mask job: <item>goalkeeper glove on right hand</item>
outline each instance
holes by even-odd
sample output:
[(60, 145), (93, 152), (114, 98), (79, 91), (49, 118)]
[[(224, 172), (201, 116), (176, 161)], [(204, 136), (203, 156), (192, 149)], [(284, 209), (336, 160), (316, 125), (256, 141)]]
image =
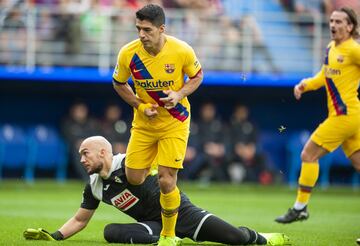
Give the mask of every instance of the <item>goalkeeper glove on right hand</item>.
[(23, 233), (24, 238), (28, 240), (40, 240), (51, 241), (55, 241), (55, 240), (51, 235), (50, 233), (45, 230), (41, 228), (35, 229), (31, 228), (27, 228)]

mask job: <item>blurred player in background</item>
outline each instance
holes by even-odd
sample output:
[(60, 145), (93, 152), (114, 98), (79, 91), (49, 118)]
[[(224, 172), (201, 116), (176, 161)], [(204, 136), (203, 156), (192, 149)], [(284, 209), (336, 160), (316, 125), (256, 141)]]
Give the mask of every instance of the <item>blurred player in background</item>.
[[(133, 185), (128, 182), (124, 166), (125, 154), (113, 155), (111, 143), (102, 136), (94, 136), (84, 140), (79, 149), (82, 164), (90, 176), (90, 182), (85, 186), (81, 206), (74, 216), (67, 221), (60, 229), (53, 233), (49, 233), (43, 229), (27, 229), (24, 233), (24, 238), (32, 240), (45, 240), (49, 241), (66, 239), (84, 229), (90, 220), (101, 201), (113, 206), (136, 220), (138, 223), (128, 223), (124, 224), (114, 223), (106, 225), (104, 229), (105, 240), (111, 243), (142, 244), (152, 244), (158, 241), (161, 228), (161, 208), (159, 200), (160, 194), (159, 184), (156, 176), (148, 175), (142, 185)], [(188, 237), (187, 243), (195, 241), (208, 241), (236, 245), (247, 245), (251, 244), (266, 245), (290, 245), (289, 237), (281, 233), (258, 233), (246, 227), (235, 227), (204, 210), (193, 205), (184, 193), (180, 193), (181, 201), (179, 208), (179, 218), (176, 227), (176, 234), (182, 238)], [(176, 244), (180, 245), (183, 241), (176, 237)]]
[(341, 145), (346, 155), (351, 161), (356, 170), (360, 172), (360, 103), (358, 97), (358, 92), (360, 76), (360, 45), (354, 40), (358, 35), (358, 22), (356, 14), (352, 9), (345, 7), (335, 11), (331, 14), (329, 26), (332, 39), (327, 48), (323, 66), (320, 72), (313, 78), (304, 79), (294, 87), (294, 92), (295, 98), (299, 100), (304, 92), (315, 90), (325, 86), (327, 91), (328, 117), (313, 133), (305, 145), (301, 154), (302, 165), (300, 174), (298, 191), (296, 201), (293, 207), (289, 209), (287, 213), (274, 220), (280, 223), (291, 223), (295, 221), (304, 220), (308, 218), (309, 214), (307, 210), (307, 205), (309, 201), (312, 189), (315, 185), (319, 174), (319, 158), (334, 150)]
[[(160, 189), (161, 191), (160, 200), (162, 215), (162, 228), (159, 246), (175, 246), (175, 228), (180, 202), (180, 193), (177, 187), (177, 172), (182, 166), (189, 134), (190, 120), (190, 106), (187, 97), (197, 89), (201, 83), (203, 76), (201, 66), (192, 48), (186, 43), (171, 36), (165, 35), (165, 15), (163, 10), (159, 5), (149, 4), (136, 12), (136, 23), (139, 39), (131, 42), (122, 47), (119, 53), (116, 67), (113, 76), (113, 86), (122, 99), (134, 108), (134, 115), (125, 165), (126, 174), (130, 184), (141, 185), (145, 180), (153, 163), (158, 167)], [(131, 75), (134, 84), (136, 96), (127, 82)], [(184, 83), (184, 74), (188, 75), (189, 79)]]

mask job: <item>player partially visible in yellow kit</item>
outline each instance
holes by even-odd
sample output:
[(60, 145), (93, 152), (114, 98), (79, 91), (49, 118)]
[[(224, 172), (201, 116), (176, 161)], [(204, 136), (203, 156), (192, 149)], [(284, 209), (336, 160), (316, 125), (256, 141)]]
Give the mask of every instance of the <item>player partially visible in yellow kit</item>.
[(307, 208), (312, 189), (315, 185), (319, 174), (319, 158), (333, 151), (341, 145), (343, 150), (352, 163), (356, 170), (360, 172), (360, 103), (358, 97), (358, 92), (360, 77), (360, 45), (353, 39), (359, 36), (357, 31), (358, 25), (356, 13), (350, 8), (345, 7), (335, 11), (331, 14), (329, 26), (332, 40), (328, 45), (323, 65), (321, 70), (315, 77), (304, 79), (294, 87), (294, 92), (295, 98), (299, 100), (304, 92), (316, 90), (325, 85), (327, 93), (328, 118), (318, 126), (305, 145), (301, 154), (302, 165), (300, 174), (298, 191), (296, 201), (293, 207), (289, 209), (287, 213), (274, 219), (280, 223), (289, 223), (307, 219), (309, 215)]
[[(152, 164), (158, 165), (159, 183), (161, 192), (160, 197), (160, 202), (162, 209), (162, 229), (158, 245), (163, 246), (175, 246), (178, 242), (174, 232), (180, 203), (180, 194), (176, 184), (178, 169), (182, 168), (189, 134), (190, 120), (190, 106), (187, 96), (194, 92), (202, 82), (203, 76), (201, 66), (192, 48), (186, 43), (171, 36), (165, 35), (165, 15), (163, 10), (159, 5), (150, 4), (145, 6), (136, 12), (136, 26), (139, 38), (123, 46), (119, 53), (113, 76), (113, 86), (122, 99), (134, 108), (134, 116), (132, 124), (131, 135), (126, 154), (125, 164), (128, 181), (133, 185), (142, 184), (149, 173)], [(136, 93), (135, 94), (127, 81), (131, 75)], [(185, 73), (189, 78), (184, 82)]]

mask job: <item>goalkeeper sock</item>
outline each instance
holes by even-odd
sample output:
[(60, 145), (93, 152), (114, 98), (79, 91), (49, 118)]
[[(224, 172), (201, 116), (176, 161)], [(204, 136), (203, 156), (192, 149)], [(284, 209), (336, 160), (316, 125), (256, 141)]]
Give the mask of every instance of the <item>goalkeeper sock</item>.
[(58, 230), (55, 232), (50, 234), (54, 239), (60, 241), (58, 240), (63, 240), (64, 238), (63, 234)]

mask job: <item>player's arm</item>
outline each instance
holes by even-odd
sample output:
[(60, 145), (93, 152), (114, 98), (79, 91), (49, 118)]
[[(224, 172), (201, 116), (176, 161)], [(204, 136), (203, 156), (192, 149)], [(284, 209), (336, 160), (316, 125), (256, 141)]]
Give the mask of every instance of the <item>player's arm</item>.
[(118, 95), (127, 103), (131, 106), (135, 108), (138, 108), (141, 103), (143, 103), (135, 94), (130, 85), (126, 82), (120, 82), (116, 81), (113, 77), (113, 86)]
[(128, 62), (129, 53), (128, 55), (127, 50), (124, 46), (119, 52), (118, 54), (117, 61), (113, 74), (112, 79), (113, 86), (118, 95), (127, 103), (131, 106), (135, 108), (139, 108), (137, 107), (143, 102), (138, 98), (137, 98), (133, 90), (129, 84), (127, 82), (131, 74), (131, 73)]
[(68, 220), (58, 231), (62, 235), (64, 239), (68, 238), (85, 228), (93, 215), (98, 206), (100, 202), (97, 198), (94, 197), (90, 184), (87, 184), (84, 189), (83, 194), (83, 198), (80, 207), (73, 217)]
[(194, 92), (199, 87), (203, 80), (203, 73), (201, 69), (200, 69), (197, 74), (193, 77), (188, 79), (185, 83), (181, 90), (178, 91), (178, 92), (182, 98), (186, 97)]
[(113, 85), (115, 90), (120, 97), (131, 106), (135, 108), (139, 111), (146, 115), (146, 116), (150, 118), (155, 117), (158, 113), (156, 109), (158, 106), (157, 104), (145, 103), (138, 98), (130, 86), (127, 82), (122, 83), (117, 81), (113, 78)]
[(95, 210), (89, 210), (80, 208), (74, 216), (70, 219), (58, 230), (52, 233), (49, 232), (42, 228), (35, 229), (31, 228), (26, 229), (23, 234), (24, 238), (28, 240), (40, 240), (49, 241), (62, 240), (66, 239), (80, 231), (85, 228), (94, 213)]
[(325, 76), (324, 65), (322, 68), (314, 77), (301, 80), (300, 83), (296, 84), (294, 88), (294, 95), (297, 100), (299, 100), (304, 92), (315, 90), (319, 89), (320, 87), (324, 86), (325, 82)]
[(176, 106), (176, 104), (180, 101), (185, 97), (193, 93), (200, 85), (203, 79), (203, 74), (202, 70), (198, 70), (200, 71), (193, 77), (187, 80), (184, 85), (179, 91), (165, 90), (163, 92), (169, 96), (167, 97), (159, 99), (164, 102), (164, 106), (166, 109), (170, 109)]
[(96, 210), (92, 210), (81, 208), (79, 208), (79, 209), (74, 216), (67, 221), (58, 231), (63, 235), (63, 239), (69, 238), (70, 237), (85, 228), (93, 215), (95, 211)]
[(200, 63), (197, 58), (193, 49), (185, 43), (184, 48), (184, 58), (185, 62), (184, 63), (183, 72), (189, 76), (189, 79), (186, 81), (181, 89), (177, 91), (169, 90), (165, 90), (164, 93), (168, 95), (168, 97), (159, 99), (165, 103), (165, 108), (170, 109), (176, 106), (176, 104), (184, 98), (193, 93), (200, 85), (203, 79), (203, 74)]
[(129, 55), (126, 48), (124, 46), (119, 52), (118, 54), (116, 66), (115, 66), (112, 78), (113, 87), (119, 96), (132, 107), (137, 108), (141, 102), (135, 95), (132, 89), (128, 83), (129, 82), (127, 82), (131, 74), (130, 67), (129, 69), (127, 58)]
[(183, 69), (184, 73), (188, 75), (189, 79), (185, 82), (183, 87), (178, 91), (178, 93), (181, 97), (181, 99), (191, 94), (199, 87), (203, 80), (203, 73), (200, 62), (198, 60), (194, 51), (190, 46), (186, 45), (186, 54), (185, 63)]
[(50, 233), (45, 230), (41, 228), (35, 229), (30, 228), (24, 231), (23, 235), (25, 239), (34, 240), (44, 240), (48, 241), (61, 240), (65, 239), (75, 234), (85, 228), (89, 221), (93, 215), (100, 202), (92, 195), (91, 187), (88, 183), (85, 187), (83, 194), (83, 200), (80, 207), (73, 217), (68, 220), (60, 229), (53, 233)]
[(350, 54), (350, 55), (352, 59), (352, 61), (359, 66), (360, 66), (360, 44), (357, 44)]
[(114, 70), (113, 77), (113, 86), (118, 95), (127, 103), (134, 108), (135, 108), (149, 117), (155, 117), (158, 113), (156, 109), (159, 106), (156, 104), (147, 104), (140, 100), (135, 94), (133, 90), (127, 81), (131, 74), (131, 72), (127, 63), (127, 59), (128, 55), (125, 48), (124, 48), (119, 51), (118, 57), (117, 64)]

